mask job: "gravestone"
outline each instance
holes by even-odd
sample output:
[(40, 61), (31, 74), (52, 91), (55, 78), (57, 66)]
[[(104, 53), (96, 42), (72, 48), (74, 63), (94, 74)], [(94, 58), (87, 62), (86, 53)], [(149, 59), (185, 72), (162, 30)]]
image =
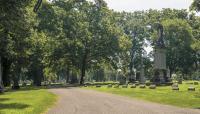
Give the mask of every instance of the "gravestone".
[(108, 88), (112, 88), (112, 84), (108, 84), (107, 87)]
[(179, 90), (178, 83), (177, 85), (176, 83), (172, 85), (172, 90)]
[(156, 85), (151, 85), (150, 84), (149, 89), (156, 89)]
[(146, 86), (145, 85), (141, 85), (138, 87), (142, 88), (146, 88)]
[(131, 88), (136, 88), (136, 85), (134, 84), (129, 87)]
[(113, 87), (115, 88), (119, 88), (119, 84), (118, 84)]
[(189, 88), (188, 86), (188, 91), (195, 91), (195, 87), (191, 86)]

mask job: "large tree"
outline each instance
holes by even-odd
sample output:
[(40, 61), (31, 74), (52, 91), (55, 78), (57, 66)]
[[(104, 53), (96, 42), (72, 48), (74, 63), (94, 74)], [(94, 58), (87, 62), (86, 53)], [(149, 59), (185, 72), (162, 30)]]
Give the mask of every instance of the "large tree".
[(4, 84), (7, 85), (9, 84), (9, 75), (10, 73), (14, 83), (14, 86), (18, 87), (19, 75), (24, 64), (28, 54), (27, 53), (28, 44), (27, 42), (27, 38), (29, 38), (31, 31), (30, 33), (31, 26), (28, 15), (29, 9), (27, 9), (27, 6), (32, 3), (31, 2), (27, 0), (27, 1), (20, 0), (20, 1), (11, 0), (7, 1), (8, 0), (2, 0), (0, 4), (1, 9), (0, 10), (1, 15), (0, 16), (1, 19), (0, 24), (0, 35), (0, 42), (1, 46), (0, 48), (1, 52), (0, 56), (1, 60), (2, 58), (3, 64), (1, 62), (3, 69), (3, 75), (5, 82)]
[(193, 0), (192, 5), (191, 3), (190, 10), (192, 10), (198, 12), (200, 11), (200, 0)]
[(180, 19), (170, 19), (163, 21), (163, 22), (165, 33), (165, 40), (167, 48), (167, 65), (172, 73), (175, 73), (176, 71), (180, 71), (184, 74), (182, 75), (190, 73), (190, 71), (194, 62), (193, 53), (191, 46), (193, 38), (192, 34), (192, 30), (190, 26), (187, 22), (187, 21)]

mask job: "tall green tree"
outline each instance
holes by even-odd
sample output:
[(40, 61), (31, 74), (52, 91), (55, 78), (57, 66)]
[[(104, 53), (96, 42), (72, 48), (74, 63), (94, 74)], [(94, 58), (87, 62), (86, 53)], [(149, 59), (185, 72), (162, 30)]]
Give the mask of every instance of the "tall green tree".
[(192, 10), (198, 12), (200, 11), (200, 0), (193, 0), (192, 5), (191, 3), (190, 10)]
[(190, 26), (187, 22), (186, 20), (178, 19), (169, 19), (171, 20), (167, 20), (163, 21), (164, 28), (165, 32), (165, 40), (167, 48), (167, 65), (172, 73), (175, 73), (176, 71), (180, 71), (184, 74), (189, 74), (191, 69), (194, 62), (193, 53), (193, 51), (191, 47), (192, 41), (193, 41), (192, 30)]
[(14, 83), (14, 87), (18, 87), (19, 75), (27, 57), (27, 50), (28, 46), (27, 43), (27, 39), (29, 38), (31, 31), (30, 33), (31, 26), (28, 15), (28, 11), (27, 6), (31, 4), (31, 2), (27, 0), (28, 1), (21, 1), (23, 0), (18, 1), (12, 0), (6, 1), (8, 0), (2, 0), (0, 4), (1, 9), (0, 10), (1, 15), (0, 16), (1, 19), (0, 24), (0, 32), (1, 36), (0, 41), (1, 46), (0, 49), (1, 54), (1, 58), (3, 62), (2, 66), (3, 68), (3, 76), (5, 80), (5, 85), (8, 85), (8, 74), (10, 74), (12, 78)]

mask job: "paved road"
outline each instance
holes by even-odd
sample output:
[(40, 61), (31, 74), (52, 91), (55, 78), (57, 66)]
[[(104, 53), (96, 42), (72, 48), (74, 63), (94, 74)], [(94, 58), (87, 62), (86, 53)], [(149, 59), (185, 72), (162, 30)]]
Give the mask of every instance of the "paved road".
[(89, 90), (85, 90), (77, 88), (68, 88), (66, 89), (52, 89), (48, 90), (56, 94), (60, 97), (58, 102), (55, 107), (49, 110), (50, 111), (46, 114), (200, 114), (200, 110), (190, 109), (179, 108), (171, 106), (147, 102), (129, 98), (115, 95), (111, 94), (103, 93), (95, 91)]

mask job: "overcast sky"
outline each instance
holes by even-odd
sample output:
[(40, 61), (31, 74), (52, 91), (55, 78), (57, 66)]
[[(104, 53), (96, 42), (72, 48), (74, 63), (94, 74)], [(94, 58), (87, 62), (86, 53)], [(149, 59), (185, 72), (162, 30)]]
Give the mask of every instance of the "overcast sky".
[(105, 0), (107, 3), (109, 7), (110, 8), (115, 10), (116, 11), (125, 11), (130, 12), (138, 10), (147, 10), (151, 8), (152, 9), (158, 9), (167, 8), (184, 9), (188, 9), (190, 5), (192, 2), (192, 0)]

